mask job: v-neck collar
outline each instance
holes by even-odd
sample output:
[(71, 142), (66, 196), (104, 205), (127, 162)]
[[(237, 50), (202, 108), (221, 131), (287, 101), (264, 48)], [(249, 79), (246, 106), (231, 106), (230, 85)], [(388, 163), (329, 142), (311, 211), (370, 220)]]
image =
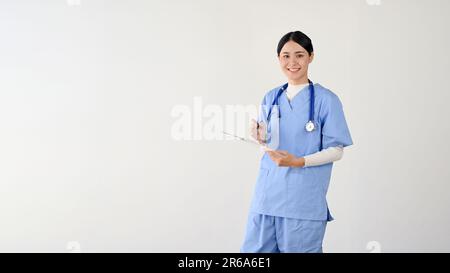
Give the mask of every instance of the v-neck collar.
[(308, 86), (309, 88), (309, 83), (305, 83), (307, 84), (293, 85), (288, 84), (287, 88), (286, 89), (286, 94), (288, 95), (288, 99), (290, 96), (291, 100), (306, 87)]
[(307, 85), (299, 91), (291, 100), (288, 99), (287, 94), (287, 90), (284, 90), (282, 96), (281, 96), (286, 104), (289, 106), (290, 111), (293, 111), (293, 104), (294, 106), (296, 102), (295, 101), (299, 99), (296, 97), (304, 96), (302, 95), (306, 92), (309, 93), (309, 85)]

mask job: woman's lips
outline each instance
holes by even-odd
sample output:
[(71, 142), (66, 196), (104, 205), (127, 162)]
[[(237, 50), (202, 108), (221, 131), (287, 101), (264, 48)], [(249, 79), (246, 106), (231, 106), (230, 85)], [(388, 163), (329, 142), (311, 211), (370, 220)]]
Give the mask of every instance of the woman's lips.
[(300, 68), (288, 68), (288, 71), (292, 72), (296, 72), (300, 70)]

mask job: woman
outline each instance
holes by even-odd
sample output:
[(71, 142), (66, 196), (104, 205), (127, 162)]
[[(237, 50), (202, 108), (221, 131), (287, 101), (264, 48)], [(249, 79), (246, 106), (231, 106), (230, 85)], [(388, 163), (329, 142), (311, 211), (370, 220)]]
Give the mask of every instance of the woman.
[(288, 79), (288, 83), (277, 87), (267, 93), (262, 102), (262, 110), (258, 122), (253, 121), (252, 136), (260, 142), (277, 149), (267, 149), (261, 160), (259, 173), (250, 210), (245, 238), (240, 252), (322, 252), (322, 243), (327, 222), (333, 220), (328, 208), (326, 198), (333, 162), (342, 158), (343, 148), (353, 144), (345, 119), (341, 102), (333, 92), (318, 84), (313, 84), (308, 78), (308, 66), (314, 59), (313, 46), (310, 38), (300, 31), (285, 34), (278, 43), (277, 52), (281, 68)]

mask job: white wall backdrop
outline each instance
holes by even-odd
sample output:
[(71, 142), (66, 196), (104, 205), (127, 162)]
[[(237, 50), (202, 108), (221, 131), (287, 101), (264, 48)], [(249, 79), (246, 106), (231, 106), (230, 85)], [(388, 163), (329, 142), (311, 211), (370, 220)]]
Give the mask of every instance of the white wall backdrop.
[[(336, 220), (328, 225), (324, 246), (325, 252), (369, 252), (371, 244), (383, 252), (450, 252), (450, 169), (448, 165), (450, 130), (449, 84), (450, 2), (446, 0), (347, 0), (343, 1), (269, 0), (260, 1), (160, 0), (60, 0), (26, 1), (0, 0), (0, 252), (66, 252), (76, 250), (84, 252), (237, 252), (243, 239), (250, 200), (256, 179), (260, 155), (258, 148), (241, 142), (218, 140), (175, 140), (172, 134), (174, 106), (184, 105), (193, 111), (195, 98), (202, 101), (202, 111), (209, 105), (257, 105), (268, 90), (285, 82), (276, 57), (276, 47), (281, 36), (290, 31), (301, 30), (313, 39), (316, 57), (311, 67), (311, 79), (333, 90), (341, 98), (355, 145), (346, 149), (343, 159), (335, 164), (328, 196), (330, 208)], [(193, 114), (192, 132), (206, 125), (209, 117)]]

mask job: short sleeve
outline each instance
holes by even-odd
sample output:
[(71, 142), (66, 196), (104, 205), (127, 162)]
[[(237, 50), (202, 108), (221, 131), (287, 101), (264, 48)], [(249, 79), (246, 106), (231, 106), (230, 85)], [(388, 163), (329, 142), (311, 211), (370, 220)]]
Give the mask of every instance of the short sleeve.
[(342, 103), (336, 95), (332, 94), (331, 96), (327, 98), (323, 105), (321, 110), (323, 115), (321, 124), (322, 128), (322, 149), (326, 149), (330, 147), (335, 147), (340, 145), (344, 147), (352, 145), (353, 143), (347, 124), (344, 114)]

